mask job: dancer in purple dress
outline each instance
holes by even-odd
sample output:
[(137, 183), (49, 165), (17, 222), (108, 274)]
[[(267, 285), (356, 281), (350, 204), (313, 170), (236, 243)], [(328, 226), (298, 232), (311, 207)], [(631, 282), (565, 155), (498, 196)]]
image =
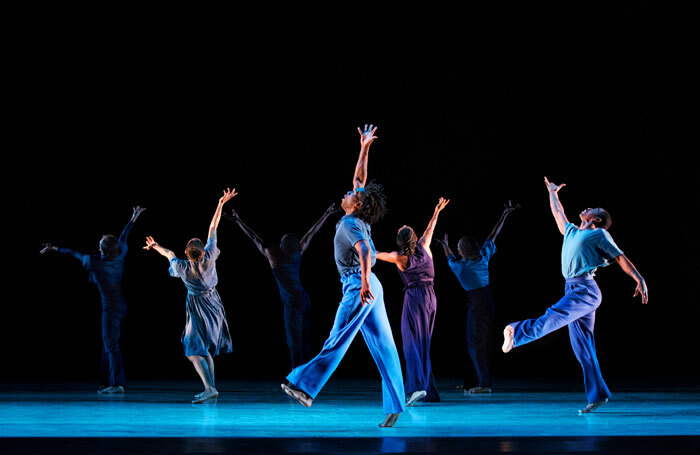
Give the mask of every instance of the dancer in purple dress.
[(404, 387), (407, 394), (411, 394), (405, 405), (412, 406), (418, 399), (427, 402), (439, 402), (440, 398), (433, 376), (429, 352), (436, 311), (436, 296), (433, 288), (434, 272), (433, 258), (430, 246), (439, 214), (450, 201), (441, 197), (422, 236), (418, 239), (413, 229), (405, 225), (398, 230), (396, 242), (401, 251), (377, 252), (377, 259), (395, 264), (404, 283), (405, 291), (401, 325), (404, 355), (406, 363), (406, 371)]
[(215, 384), (214, 364), (213, 357), (220, 352), (231, 352), (232, 344), (223, 304), (215, 286), (218, 282), (215, 264), (220, 252), (217, 246), (217, 229), (221, 218), (223, 206), (227, 201), (237, 195), (236, 191), (227, 189), (220, 199), (209, 229), (206, 246), (199, 238), (193, 238), (188, 242), (185, 252), (188, 260), (178, 259), (174, 252), (159, 245), (151, 236), (147, 236), (145, 250), (153, 249), (170, 261), (170, 276), (181, 278), (188, 291), (186, 302), (186, 323), (182, 338), (185, 354), (192, 363), (203, 383), (205, 390), (201, 393), (194, 396), (192, 403), (199, 404), (219, 396)]

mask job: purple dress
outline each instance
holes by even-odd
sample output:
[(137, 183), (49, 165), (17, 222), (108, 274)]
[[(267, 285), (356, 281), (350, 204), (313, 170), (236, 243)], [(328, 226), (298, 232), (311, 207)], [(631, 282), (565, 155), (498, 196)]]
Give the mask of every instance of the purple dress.
[(406, 363), (405, 390), (407, 394), (422, 390), (428, 392), (423, 402), (439, 402), (440, 398), (433, 377), (429, 352), (436, 311), (436, 298), (433, 287), (434, 271), (433, 260), (422, 246), (418, 244), (414, 255), (408, 256), (408, 264), (404, 271), (398, 270), (405, 285), (405, 292), (401, 326), (403, 345), (403, 350)]
[(214, 239), (209, 238), (204, 250), (205, 254), (201, 261), (195, 262), (173, 258), (170, 263), (170, 274), (174, 277), (178, 277), (182, 279), (188, 291), (186, 302), (186, 324), (182, 337), (182, 341), (186, 357), (195, 355), (205, 357), (210, 353), (213, 357), (221, 352), (232, 352), (232, 344), (224, 308), (216, 288), (218, 281), (215, 264), (220, 252)]

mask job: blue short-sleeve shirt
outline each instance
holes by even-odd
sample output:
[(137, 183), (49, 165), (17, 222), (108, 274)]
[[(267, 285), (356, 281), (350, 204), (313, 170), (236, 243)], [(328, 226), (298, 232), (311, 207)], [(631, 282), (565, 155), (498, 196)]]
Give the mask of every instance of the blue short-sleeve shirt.
[(481, 257), (477, 260), (457, 260), (453, 254), (448, 257), (448, 263), (451, 269), (464, 289), (468, 291), (481, 288), (489, 285), (489, 276), (488, 265), (491, 258), (496, 251), (495, 243), (491, 240), (487, 240), (480, 249)]
[(371, 266), (374, 266), (376, 259), (376, 250), (371, 237), (371, 228), (369, 224), (362, 220), (356, 214), (350, 214), (342, 217), (336, 225), (336, 233), (334, 239), (334, 252), (336, 265), (340, 274), (342, 275), (349, 272), (355, 272), (360, 270), (359, 254), (355, 248), (355, 244), (359, 241), (364, 240), (368, 240), (371, 250)]
[(170, 262), (169, 272), (172, 277), (178, 277), (182, 279), (185, 284), (186, 288), (190, 291), (198, 293), (210, 290), (218, 284), (218, 278), (216, 270), (215, 262), (220, 253), (215, 241), (213, 238), (209, 238), (205, 247), (202, 260), (195, 262), (174, 258)]
[(566, 279), (594, 273), (597, 268), (609, 265), (611, 261), (623, 253), (615, 243), (607, 230), (600, 228), (582, 230), (572, 223), (566, 224), (561, 256), (562, 274)]

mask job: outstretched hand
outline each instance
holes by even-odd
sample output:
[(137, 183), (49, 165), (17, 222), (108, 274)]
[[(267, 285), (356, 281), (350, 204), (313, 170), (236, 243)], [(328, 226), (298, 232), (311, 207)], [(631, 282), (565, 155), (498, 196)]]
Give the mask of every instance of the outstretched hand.
[(378, 137), (373, 134), (376, 132), (377, 128), (371, 124), (368, 126), (366, 123), (364, 126), (364, 131), (358, 127), (358, 131), (361, 136), (361, 147), (368, 146)]
[(152, 236), (147, 236), (146, 239), (146, 245), (142, 249), (149, 250), (158, 245), (158, 244), (154, 239)]
[(374, 296), (371, 292), (371, 288), (369, 282), (363, 281), (361, 285), (360, 293), (361, 301), (362, 305), (364, 306), (372, 303), (371, 300), (374, 300)]
[(48, 252), (58, 251), (56, 250), (59, 249), (55, 246), (49, 243), (42, 243), (43, 248), (42, 249), (40, 252), (40, 254), (44, 254)]
[(633, 297), (638, 297), (636, 296), (640, 295), (642, 299), (642, 304), (647, 304), (648, 302), (648, 290), (645, 281), (642, 280), (642, 281), (638, 283), (635, 289), (635, 292)]
[(544, 180), (546, 185), (549, 192), (552, 193), (558, 193), (558, 191), (566, 185), (565, 183), (558, 185), (555, 184), (549, 181), (547, 177), (545, 175)]
[(223, 214), (224, 218), (231, 219), (229, 220), (235, 221), (239, 221), (240, 219), (240, 218), (235, 209), (231, 209), (231, 213), (229, 214)]
[(332, 203), (327, 209), (325, 213), (327, 216), (331, 215), (340, 211), (340, 207), (336, 203)]
[(438, 212), (442, 211), (448, 204), (451, 201), (448, 199), (446, 199), (442, 197), (440, 197), (439, 201), (435, 208), (435, 211)]
[(520, 205), (516, 203), (515, 205), (511, 200), (508, 200), (504, 205), (504, 211), (507, 215), (515, 210), (520, 208)]
[(222, 205), (226, 203), (226, 202), (234, 197), (238, 194), (235, 189), (235, 188), (231, 190), (232, 189), (226, 188), (228, 189), (224, 190), (223, 194), (219, 200), (219, 204)]
[(132, 221), (135, 221), (140, 215), (140, 214), (146, 210), (146, 208), (139, 206), (137, 206), (133, 208)]
[(443, 238), (441, 239), (439, 238), (435, 240), (437, 242), (442, 245), (448, 245), (448, 234), (444, 234)]

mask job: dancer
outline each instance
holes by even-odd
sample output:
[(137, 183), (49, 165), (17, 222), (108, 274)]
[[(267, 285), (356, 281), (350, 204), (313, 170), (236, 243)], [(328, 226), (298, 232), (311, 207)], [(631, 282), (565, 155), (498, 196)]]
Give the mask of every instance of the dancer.
[(151, 235), (146, 238), (146, 250), (153, 249), (170, 261), (170, 275), (182, 279), (188, 291), (186, 301), (186, 323), (182, 338), (185, 354), (192, 363), (204, 386), (204, 391), (194, 396), (192, 403), (199, 404), (219, 396), (215, 383), (215, 373), (213, 356), (232, 351), (232, 345), (224, 308), (216, 288), (218, 281), (215, 262), (220, 253), (217, 244), (217, 230), (225, 203), (237, 195), (235, 190), (226, 189), (219, 201), (208, 231), (208, 239), (206, 245), (196, 237), (188, 241), (185, 251), (188, 260), (178, 259), (174, 252), (159, 245)]
[(405, 388), (406, 392), (411, 395), (405, 404), (410, 407), (419, 400), (426, 402), (439, 402), (440, 398), (433, 375), (430, 358), (430, 346), (436, 311), (436, 296), (433, 288), (434, 272), (433, 256), (430, 247), (439, 214), (450, 201), (441, 197), (422, 236), (418, 239), (413, 229), (405, 225), (400, 228), (397, 234), (396, 242), (400, 250), (389, 253), (377, 252), (377, 259), (395, 264), (404, 283), (405, 290), (401, 324), (404, 357), (406, 361)]
[(565, 295), (539, 318), (511, 323), (504, 328), (503, 352), (508, 353), (512, 348), (528, 343), (562, 327), (568, 326), (571, 345), (577, 358), (583, 369), (585, 390), (588, 403), (579, 413), (590, 413), (607, 402), (611, 394), (603, 379), (596, 355), (594, 336), (595, 313), (602, 300), (601, 292), (594, 278), (595, 269), (608, 265), (613, 260), (637, 283), (634, 296), (640, 295), (643, 304), (648, 303), (648, 292), (645, 280), (614, 242), (608, 231), (611, 224), (611, 218), (607, 211), (601, 208), (587, 208), (578, 215), (581, 221), (578, 227), (568, 221), (557, 193), (567, 184), (556, 185), (545, 178), (551, 210), (559, 230), (564, 237), (561, 256), (562, 272), (565, 279)]
[(448, 263), (467, 295), (467, 348), (478, 378), (478, 383), (476, 387), (468, 388), (469, 379), (465, 373), (463, 387), (469, 394), (482, 393), (492, 393), (492, 380), (488, 366), (488, 352), (487, 341), (495, 309), (490, 290), (488, 265), (491, 258), (496, 251), (495, 241), (503, 226), (507, 216), (520, 206), (508, 201), (498, 221), (489, 235), (481, 246), (476, 239), (468, 236), (462, 237), (458, 243), (458, 251), (462, 259), (458, 261), (449, 246), (447, 233), (439, 240), (448, 259)]
[(308, 247), (314, 235), (318, 232), (329, 216), (338, 211), (337, 205), (333, 204), (299, 241), (295, 234), (289, 233), (283, 235), (279, 245), (267, 244), (261, 237), (242, 221), (234, 209), (230, 215), (223, 215), (230, 220), (235, 221), (247, 237), (251, 239), (259, 251), (267, 258), (276, 281), (284, 308), (284, 319), (287, 345), (290, 351), (292, 368), (302, 365), (310, 360), (310, 301), (308, 295), (301, 284), (300, 275), (301, 258)]
[(379, 427), (392, 427), (404, 408), (404, 392), (400, 362), (386, 312), (381, 283), (371, 271), (377, 257), (371, 235), (371, 224), (379, 220), (386, 212), (386, 201), (381, 185), (371, 182), (365, 186), (367, 178), (368, 156), (370, 145), (377, 138), (374, 134), (377, 128), (365, 125), (364, 131), (358, 128), (361, 138), (361, 148), (353, 179), (353, 190), (346, 193), (341, 202), (345, 214), (337, 224), (334, 241), (335, 259), (341, 278), (343, 297), (339, 305), (332, 330), (320, 353), (308, 363), (294, 369), (287, 377), (289, 383), (280, 385), (285, 392), (306, 407), (310, 407), (314, 399), (336, 369), (359, 330), (362, 334), (382, 377), (383, 406), (386, 417)]
[(125, 258), (128, 250), (127, 239), (136, 221), (145, 208), (137, 206), (133, 208), (132, 217), (124, 228), (118, 239), (112, 235), (103, 235), (99, 245), (99, 255), (85, 255), (66, 248), (60, 248), (48, 243), (43, 244), (42, 254), (53, 251), (72, 256), (80, 261), (85, 269), (89, 272), (89, 281), (97, 285), (101, 297), (102, 311), (102, 339), (103, 343), (101, 364), (99, 394), (106, 394), (124, 393), (126, 384), (123, 360), (119, 343), (121, 323), (127, 311), (127, 305), (121, 289)]

